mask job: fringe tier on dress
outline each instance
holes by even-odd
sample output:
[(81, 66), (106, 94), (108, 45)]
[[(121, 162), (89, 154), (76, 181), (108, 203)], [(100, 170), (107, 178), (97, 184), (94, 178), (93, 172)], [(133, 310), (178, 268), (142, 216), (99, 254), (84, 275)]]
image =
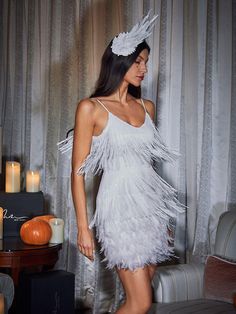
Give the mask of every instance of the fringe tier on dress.
[[(171, 223), (175, 217), (177, 211), (182, 212), (185, 208), (178, 201), (176, 197), (176, 191), (156, 173), (152, 166), (155, 161), (163, 160), (172, 161), (176, 158), (176, 153), (169, 151), (162, 141), (159, 132), (145, 109), (145, 122), (139, 127), (135, 127), (117, 117), (108, 111), (108, 119), (106, 127), (100, 135), (92, 138), (91, 152), (78, 170), (78, 175), (102, 174), (102, 177), (96, 201), (96, 209), (95, 214), (90, 224), (90, 228), (96, 227), (96, 234), (104, 253), (108, 268), (127, 268), (132, 270), (150, 264), (156, 264), (164, 261), (174, 256), (173, 239), (171, 233)], [(72, 137), (59, 143), (59, 149), (63, 152), (71, 151)], [(105, 106), (100, 102), (106, 110)]]

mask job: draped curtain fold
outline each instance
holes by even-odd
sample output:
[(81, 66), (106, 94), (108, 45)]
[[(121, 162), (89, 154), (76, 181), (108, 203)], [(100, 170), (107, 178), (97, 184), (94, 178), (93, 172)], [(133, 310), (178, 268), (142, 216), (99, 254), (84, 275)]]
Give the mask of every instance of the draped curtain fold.
[[(77, 233), (74, 210), (70, 190), (70, 159), (58, 153), (56, 143), (65, 137), (67, 131), (73, 127), (75, 110), (79, 100), (90, 95), (93, 89), (99, 72), (102, 53), (112, 38), (121, 31), (126, 31), (149, 10), (160, 15), (153, 33), (148, 40), (151, 48), (148, 69), (148, 74), (143, 83), (143, 97), (151, 99), (156, 105), (156, 122), (164, 140), (169, 147), (180, 152), (180, 158), (172, 164), (158, 164), (158, 170), (164, 178), (178, 190), (178, 199), (188, 206), (186, 213), (177, 216), (175, 235), (175, 246), (181, 262), (187, 260), (203, 260), (213, 249), (215, 233), (219, 216), (223, 211), (235, 208), (236, 138), (235, 123), (236, 115), (236, 61), (236, 0), (85, 0), (59, 0), (55, 1), (37, 0), (0, 0), (0, 6), (0, 100), (1, 106), (0, 119), (3, 130), (3, 159), (18, 159), (23, 167), (23, 174), (25, 169), (39, 169), (41, 173), (41, 188), (44, 193), (49, 211), (65, 220), (65, 241), (60, 259), (57, 266), (76, 273), (76, 298), (78, 307), (90, 307), (94, 313), (103, 313), (116, 308), (122, 298), (122, 288), (115, 273), (106, 269), (97, 251), (94, 264), (90, 262), (79, 253), (76, 244)], [(98, 184), (97, 179), (89, 178), (86, 183), (89, 219), (93, 215)], [(22, 175), (22, 187), (26, 180)]]

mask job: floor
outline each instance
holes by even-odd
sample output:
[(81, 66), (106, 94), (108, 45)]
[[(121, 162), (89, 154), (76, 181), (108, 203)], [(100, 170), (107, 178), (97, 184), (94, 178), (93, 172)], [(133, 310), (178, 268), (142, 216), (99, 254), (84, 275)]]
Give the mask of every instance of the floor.
[[(92, 314), (92, 311), (90, 310), (75, 310), (75, 313), (73, 314)], [(11, 314), (23, 314), (25, 313), (20, 313), (22, 312), (16, 309), (10, 309), (8, 313)]]
[(92, 314), (92, 311), (90, 310), (77, 310), (79, 309), (75, 310), (75, 314)]
[[(75, 314), (92, 314), (92, 310), (90, 309), (88, 310), (75, 310)], [(108, 313), (102, 313), (105, 314), (112, 314), (110, 312)]]

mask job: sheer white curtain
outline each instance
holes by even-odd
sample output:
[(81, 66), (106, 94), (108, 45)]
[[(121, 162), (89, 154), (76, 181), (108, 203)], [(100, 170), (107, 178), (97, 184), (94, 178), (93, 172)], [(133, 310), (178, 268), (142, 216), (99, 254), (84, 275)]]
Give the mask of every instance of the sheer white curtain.
[[(179, 193), (179, 200), (188, 206), (187, 215), (178, 215), (176, 231), (176, 249), (181, 261), (185, 261), (185, 253), (191, 259), (200, 259), (212, 249), (217, 221), (220, 214), (235, 204), (235, 143), (236, 139), (235, 122), (235, 95), (236, 0), (230, 0), (119, 0), (61, 0), (55, 1), (37, 0), (23, 0), (13, 1), (1, 0), (0, 5), (0, 67), (1, 87), (0, 91), (1, 113), (1, 124), (3, 128), (3, 154), (6, 159), (15, 158), (20, 160), (25, 169), (34, 168), (40, 169), (42, 177), (42, 188), (50, 211), (65, 220), (66, 239), (58, 266), (76, 273), (76, 298), (79, 306), (87, 306), (93, 308), (93, 313), (104, 313), (118, 304), (122, 294), (120, 285), (114, 273), (106, 270), (97, 252), (94, 264), (89, 262), (76, 249), (76, 231), (75, 216), (70, 193), (70, 160), (58, 154), (56, 144), (74, 124), (74, 114), (78, 101), (84, 97), (89, 96), (98, 75), (101, 56), (107, 44), (119, 31), (126, 31), (150, 9), (160, 15), (153, 34), (149, 39), (151, 50), (148, 75), (144, 82), (143, 96), (151, 99), (157, 104), (156, 121), (163, 137), (168, 146), (179, 151), (182, 156), (173, 164), (161, 164), (158, 169), (168, 181), (175, 186)], [(88, 179), (87, 183), (89, 217), (93, 213), (97, 184), (96, 180)]]

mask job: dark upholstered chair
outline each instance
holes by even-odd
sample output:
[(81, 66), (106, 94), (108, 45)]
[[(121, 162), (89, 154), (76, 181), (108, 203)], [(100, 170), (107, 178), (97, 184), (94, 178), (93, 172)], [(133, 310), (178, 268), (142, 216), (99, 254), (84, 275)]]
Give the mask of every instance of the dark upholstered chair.
[(9, 275), (1, 273), (0, 274), (0, 314), (7, 314), (10, 307), (11, 307), (14, 297), (14, 284), (12, 279)]
[(153, 280), (154, 296), (154, 302), (148, 314), (185, 314), (196, 313), (194, 314), (236, 313), (236, 304), (234, 304), (236, 297), (236, 211), (228, 211), (221, 215), (219, 221), (216, 236), (214, 255), (208, 257), (205, 264), (183, 264), (167, 266), (160, 266), (157, 271)]

